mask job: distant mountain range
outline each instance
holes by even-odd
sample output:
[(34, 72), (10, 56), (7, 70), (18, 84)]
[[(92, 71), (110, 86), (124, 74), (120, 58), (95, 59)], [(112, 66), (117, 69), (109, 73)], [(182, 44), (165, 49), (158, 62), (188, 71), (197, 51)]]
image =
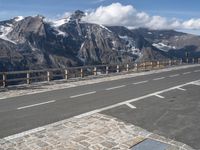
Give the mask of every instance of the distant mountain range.
[(185, 57), (185, 52), (188, 51), (191, 57), (200, 57), (200, 37), (198, 36), (188, 34), (174, 31), (175, 30), (153, 30), (142, 28), (131, 30), (125, 27), (119, 26), (110, 26), (108, 27), (101, 25), (84, 22), (80, 19), (86, 14), (83, 12), (78, 10), (69, 17), (54, 21), (48, 21), (42, 16), (16, 17), (10, 20), (2, 21), (0, 23), (0, 71), (24, 70), (27, 69), (60, 68), (74, 66), (121, 63), (127, 63), (144, 60), (153, 60), (175, 58), (181, 58)]

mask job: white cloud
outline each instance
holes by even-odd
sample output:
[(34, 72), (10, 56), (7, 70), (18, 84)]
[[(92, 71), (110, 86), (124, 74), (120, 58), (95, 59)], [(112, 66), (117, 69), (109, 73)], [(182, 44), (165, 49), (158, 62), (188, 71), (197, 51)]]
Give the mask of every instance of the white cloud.
[(120, 3), (113, 3), (113, 4), (106, 6), (101, 6), (96, 9), (91, 11), (87, 13), (87, 16), (83, 18), (83, 20), (88, 22), (106, 25), (111, 25), (124, 26), (132, 28), (145, 27), (153, 29), (192, 29), (199, 30), (200, 28), (200, 17), (199, 19), (195, 19), (191, 18), (190, 20), (182, 21), (181, 20), (172, 18), (171, 20), (161, 16), (152, 16), (144, 12), (138, 11), (131, 5), (123, 5)]

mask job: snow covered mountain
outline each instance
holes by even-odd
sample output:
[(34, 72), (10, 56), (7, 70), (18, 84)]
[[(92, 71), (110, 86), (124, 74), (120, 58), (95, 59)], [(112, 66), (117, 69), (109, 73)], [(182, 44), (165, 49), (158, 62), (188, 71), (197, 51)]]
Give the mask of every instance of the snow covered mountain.
[[(114, 27), (108, 27), (101, 25), (89, 23), (82, 21), (82, 17), (86, 14), (83, 12), (78, 10), (69, 16), (55, 21), (50, 21), (41, 16), (17, 17), (10, 20), (0, 22), (0, 71), (16, 70), (49, 68), (73, 66), (88, 65), (101, 64), (124, 63), (132, 62), (142, 60), (165, 59), (175, 57), (168, 51), (178, 47), (178, 45), (166, 43), (162, 40), (156, 37), (155, 33), (150, 34), (150, 31), (140, 30), (142, 29), (134, 30), (130, 30), (124, 27), (112, 26)], [(184, 34), (176, 32), (176, 36)]]

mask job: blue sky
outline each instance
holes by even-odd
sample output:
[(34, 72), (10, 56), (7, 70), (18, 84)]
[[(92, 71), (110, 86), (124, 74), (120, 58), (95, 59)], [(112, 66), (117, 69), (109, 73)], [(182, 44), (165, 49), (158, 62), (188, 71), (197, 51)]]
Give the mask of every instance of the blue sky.
[(200, 1), (198, 0), (191, 0), (193, 1), (185, 0), (43, 0), (45, 1), (39, 0), (0, 0), (0, 10), (1, 14), (5, 14), (0, 16), (0, 20), (10, 18), (16, 15), (22, 15), (24, 16), (38, 14), (42, 14), (49, 17), (54, 17), (60, 14), (62, 14), (66, 11), (73, 11), (77, 9), (85, 10), (89, 9), (93, 9), (96, 8), (101, 5), (108, 5), (115, 2), (120, 2), (120, 3), (125, 5), (130, 4), (132, 5), (138, 10), (144, 11), (150, 14), (155, 15), (159, 15), (169, 17), (174, 17), (182, 19), (196, 18), (200, 18), (200, 11), (199, 7), (200, 5)]
[[(90, 10), (95, 9), (102, 5), (103, 6), (107, 6), (113, 3), (120, 3), (125, 6), (127, 5), (131, 5), (138, 11), (144, 12), (151, 16), (156, 16), (158, 15), (166, 18), (170, 20), (171, 19), (176, 18), (182, 21), (188, 20), (192, 18), (195, 19), (200, 19), (200, 10), (199, 8), (200, 4), (200, 0), (191, 0), (193, 1), (185, 0), (0, 0), (0, 20), (3, 20), (11, 18), (22, 15), (23, 16), (35, 15), (40, 14), (45, 16), (49, 18), (55, 18), (62, 15), (65, 12), (71, 12), (78, 9), (83, 10)], [(195, 32), (200, 34), (200, 30), (195, 30)]]

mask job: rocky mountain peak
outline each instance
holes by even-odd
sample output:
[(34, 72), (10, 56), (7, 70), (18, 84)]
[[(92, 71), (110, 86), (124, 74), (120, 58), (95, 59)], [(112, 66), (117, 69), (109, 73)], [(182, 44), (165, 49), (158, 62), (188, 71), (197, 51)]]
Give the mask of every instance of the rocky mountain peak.
[(79, 20), (80, 21), (83, 16), (84, 18), (85, 14), (83, 11), (77, 10), (71, 15), (70, 19), (71, 17), (71, 20)]
[[(3, 65), (10, 70), (30, 69), (49, 68), (86, 65), (104, 64), (126, 63), (143, 60), (152, 60), (174, 58), (174, 57), (181, 58), (185, 55), (185, 50), (190, 51), (190, 56), (194, 56), (196, 57), (200, 56), (200, 38), (196, 36), (193, 36), (170, 30), (152, 30), (143, 28), (139, 29), (131, 30), (125, 27), (115, 26), (106, 26), (85, 22), (81, 22), (81, 18), (85, 16), (84, 12), (78, 10), (70, 15), (66, 15), (66, 17), (55, 21), (46, 21), (42, 15), (24, 17), (16, 17), (16, 18), (4, 21), (0, 21), (0, 52), (5, 59), (0, 59), (0, 70)], [(10, 59), (11, 56), (17, 59)]]

